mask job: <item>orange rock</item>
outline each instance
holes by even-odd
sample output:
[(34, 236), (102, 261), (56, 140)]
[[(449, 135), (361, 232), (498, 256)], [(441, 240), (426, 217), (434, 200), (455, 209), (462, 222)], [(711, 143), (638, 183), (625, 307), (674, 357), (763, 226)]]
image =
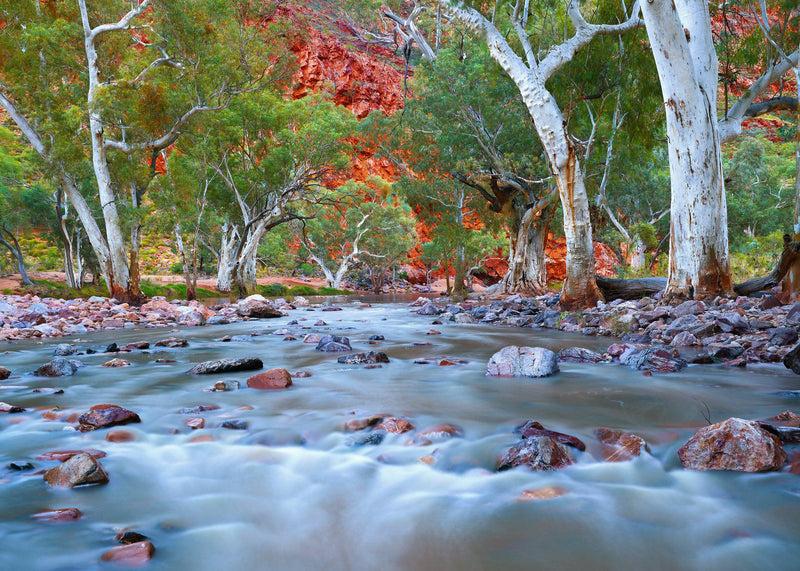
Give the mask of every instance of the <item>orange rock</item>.
[(385, 417), (380, 423), (375, 426), (375, 430), (384, 430), (391, 433), (400, 434), (407, 432), (414, 429), (414, 426), (409, 422), (397, 417)]
[(63, 509), (59, 509), (41, 512), (34, 514), (32, 517), (38, 520), (56, 523), (69, 522), (76, 521), (82, 517), (82, 512), (76, 508), (67, 508)]
[(136, 566), (143, 565), (151, 560), (155, 552), (155, 548), (151, 542), (147, 541), (118, 546), (104, 553), (100, 558), (104, 561), (111, 561), (128, 566)]
[(201, 417), (193, 417), (186, 420), (184, 424), (188, 427), (194, 430), (197, 429), (201, 429), (205, 427), (205, 420)]
[(285, 389), (292, 385), (291, 374), (285, 368), (274, 368), (248, 378), (247, 383), (247, 387), (258, 389)]
[(116, 443), (134, 441), (136, 438), (134, 434), (128, 431), (122, 430), (112, 430), (107, 433), (105, 440), (109, 442), (118, 442)]
[(528, 489), (524, 490), (521, 497), (517, 501), (523, 502), (528, 501), (532, 501), (552, 499), (568, 494), (570, 492), (563, 488), (556, 486), (549, 486), (538, 489)]

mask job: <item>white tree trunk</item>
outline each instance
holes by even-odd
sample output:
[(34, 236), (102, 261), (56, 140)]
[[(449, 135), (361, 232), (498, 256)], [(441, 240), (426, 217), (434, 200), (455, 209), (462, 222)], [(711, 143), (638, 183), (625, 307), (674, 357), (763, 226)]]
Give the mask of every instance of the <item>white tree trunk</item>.
[(240, 292), (249, 295), (255, 292), (257, 286), (256, 277), (256, 263), (258, 247), (266, 229), (267, 223), (267, 219), (262, 219), (252, 226), (252, 227), (246, 238), (238, 260), (233, 261), (236, 269), (233, 278), (236, 285)]
[(232, 276), (234, 247), (236, 243), (237, 233), (232, 224), (225, 223), (222, 228), (222, 233), (221, 244), (219, 253), (216, 286), (217, 290), (224, 293), (231, 293), (232, 285)]
[(657, 67), (665, 103), (671, 179), (671, 223), (670, 256), (667, 295), (678, 297), (696, 297), (708, 295), (724, 295), (732, 292), (727, 233), (727, 214), (716, 108), (718, 63), (711, 33), (709, 14), (704, 0), (654, 0), (641, 5)]
[(548, 226), (550, 216), (548, 211), (542, 214), (549, 219), (537, 224), (535, 218), (536, 210), (528, 208), (523, 214), (522, 219), (518, 222), (515, 234), (510, 237), (509, 248), (509, 268), (501, 283), (503, 291), (507, 293), (526, 292), (536, 295), (542, 295), (547, 289), (546, 263), (544, 250)]

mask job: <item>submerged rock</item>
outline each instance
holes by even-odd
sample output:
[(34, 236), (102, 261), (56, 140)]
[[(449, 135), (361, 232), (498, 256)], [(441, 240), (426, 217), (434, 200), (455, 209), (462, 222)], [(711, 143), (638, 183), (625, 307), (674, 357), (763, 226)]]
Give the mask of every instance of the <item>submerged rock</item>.
[(616, 430), (605, 428), (599, 428), (594, 431), (595, 437), (600, 441), (603, 459), (608, 462), (622, 462), (632, 460), (636, 457), (640, 456), (643, 450), (649, 452), (649, 448), (646, 442), (640, 437), (636, 435)]
[(101, 464), (93, 457), (89, 454), (81, 453), (70, 458), (58, 466), (46, 471), (43, 477), (46, 482), (53, 487), (72, 488), (77, 486), (108, 483), (109, 479)]
[(143, 565), (150, 561), (154, 555), (156, 550), (153, 544), (148, 541), (143, 541), (117, 546), (106, 552), (101, 557), (101, 561), (112, 562), (126, 566), (138, 566)]
[(212, 374), (242, 371), (256, 370), (263, 367), (263, 362), (258, 358), (240, 358), (236, 359), (230, 358), (203, 362), (196, 365), (187, 372), (194, 375), (206, 374)]
[(413, 425), (407, 421), (397, 417), (385, 417), (373, 428), (376, 430), (382, 430), (390, 433), (401, 434), (414, 429)]
[(51, 510), (35, 513), (32, 517), (37, 520), (56, 523), (71, 522), (76, 521), (82, 517), (82, 512), (77, 508), (64, 508), (62, 509)]
[(730, 470), (744, 472), (755, 472), (779, 470), (786, 459), (786, 454), (778, 437), (763, 428), (758, 422), (736, 418), (730, 418), (722, 422), (702, 428), (677, 452), (685, 468), (696, 470)]
[(520, 376), (537, 378), (549, 376), (559, 372), (556, 354), (548, 349), (537, 347), (528, 347), (508, 346), (493, 355), (490, 359), (487, 368), (487, 376), (502, 377), (516, 377)]
[(523, 439), (520, 443), (506, 451), (497, 464), (496, 471), (505, 471), (520, 466), (526, 466), (535, 471), (543, 471), (559, 469), (573, 464), (574, 460), (566, 446), (547, 436), (535, 436)]
[(543, 425), (535, 421), (527, 421), (515, 429), (515, 433), (519, 434), (524, 438), (543, 436), (549, 437), (560, 443), (572, 446), (581, 451), (585, 451), (586, 447), (581, 440), (574, 436), (550, 430), (543, 427)]
[(156, 347), (179, 348), (187, 347), (189, 344), (187, 340), (185, 339), (173, 337), (168, 338), (157, 342), (155, 344)]
[(379, 352), (371, 351), (367, 353), (360, 353), (340, 356), (337, 361), (343, 364), (366, 364), (389, 363), (389, 359), (385, 352)]
[(115, 405), (105, 404), (92, 406), (89, 411), (83, 414), (79, 418), (79, 431), (86, 432), (117, 425), (121, 425), (141, 422), (140, 416), (134, 412)]
[(25, 412), (26, 409), (3, 402), (0, 402), (0, 413), (18, 413)]
[(622, 364), (634, 369), (652, 373), (666, 373), (679, 371), (686, 367), (688, 363), (684, 360), (673, 356), (669, 351), (655, 347), (650, 347), (646, 348), (634, 348), (624, 353), (619, 357)]

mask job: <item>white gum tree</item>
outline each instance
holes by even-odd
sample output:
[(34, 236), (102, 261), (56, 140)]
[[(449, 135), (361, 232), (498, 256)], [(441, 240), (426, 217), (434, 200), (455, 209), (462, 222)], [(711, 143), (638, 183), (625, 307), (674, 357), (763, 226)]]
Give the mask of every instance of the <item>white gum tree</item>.
[(567, 246), (566, 266), (567, 272), (561, 296), (561, 306), (567, 309), (592, 306), (603, 297), (595, 282), (595, 261), (588, 199), (583, 170), (572, 138), (567, 130), (565, 117), (555, 98), (546, 85), (549, 79), (595, 38), (600, 35), (618, 35), (641, 26), (638, 0), (624, 21), (617, 24), (592, 24), (585, 19), (576, 1), (569, 1), (566, 10), (572, 28), (564, 26), (572, 34), (543, 53), (534, 49), (527, 29), (527, 3), (520, 0), (511, 3), (511, 22), (516, 51), (507, 37), (494, 24), (491, 16), (460, 1), (438, 0), (437, 4), (480, 36), (486, 41), (492, 56), (515, 83), (529, 112), (548, 159), (550, 169), (556, 181), (563, 209), (564, 229)]

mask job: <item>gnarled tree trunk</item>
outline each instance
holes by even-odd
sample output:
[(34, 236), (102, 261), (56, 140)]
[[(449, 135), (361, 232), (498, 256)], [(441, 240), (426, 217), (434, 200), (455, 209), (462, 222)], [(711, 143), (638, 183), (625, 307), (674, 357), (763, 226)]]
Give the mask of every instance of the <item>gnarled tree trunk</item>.
[(501, 283), (502, 292), (509, 293), (525, 292), (534, 295), (541, 295), (547, 292), (547, 283), (545, 247), (549, 225), (556, 208), (552, 204), (538, 212), (528, 207), (520, 216), (518, 212), (512, 227), (509, 248), (509, 268)]

